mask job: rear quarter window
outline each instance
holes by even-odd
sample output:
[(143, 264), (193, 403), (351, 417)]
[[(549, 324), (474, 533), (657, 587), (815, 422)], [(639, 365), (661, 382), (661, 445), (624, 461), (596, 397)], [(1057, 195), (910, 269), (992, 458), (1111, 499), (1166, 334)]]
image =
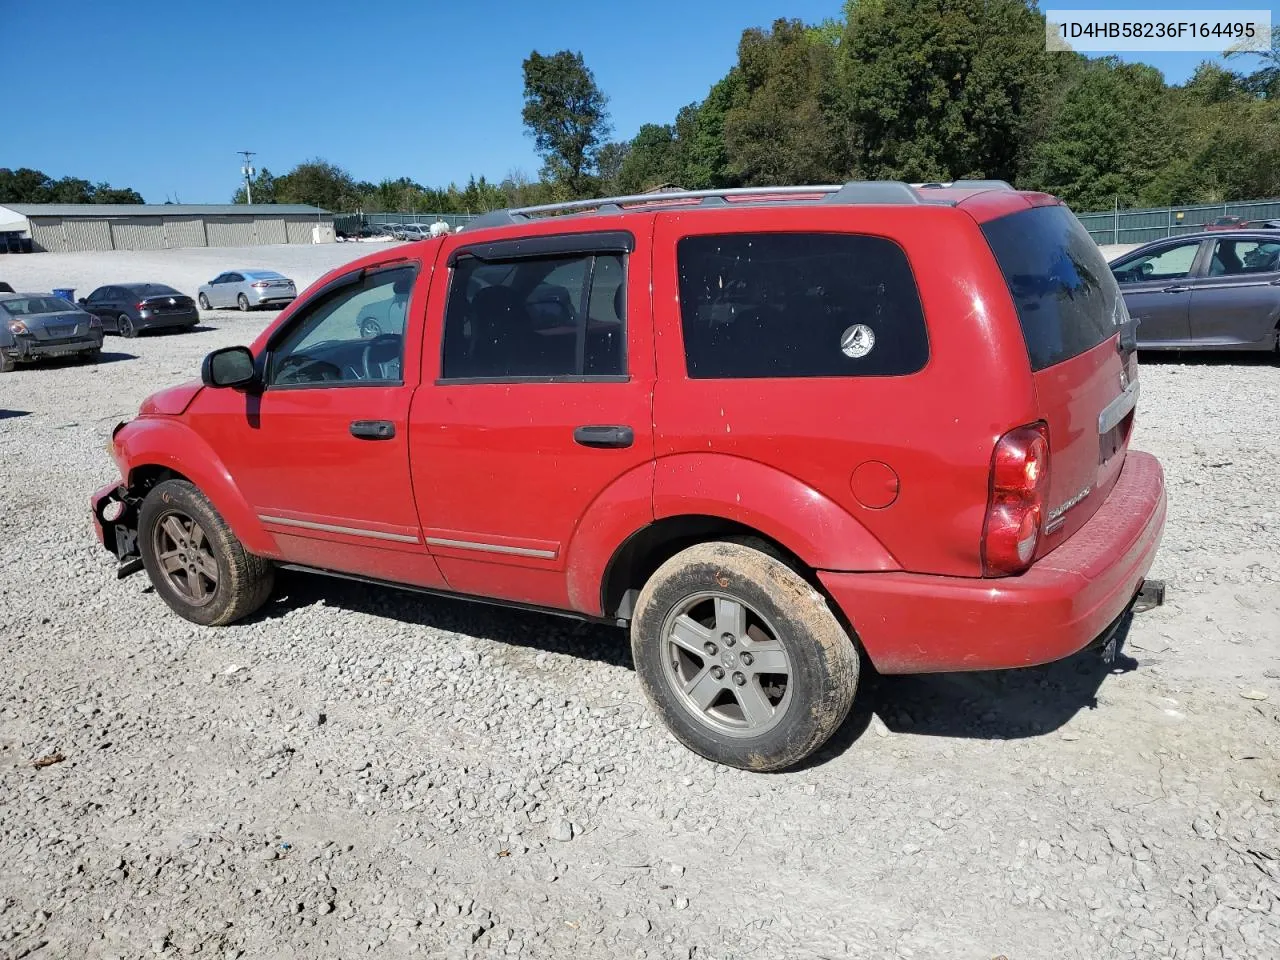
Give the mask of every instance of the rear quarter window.
[(684, 237), (677, 244), (680, 304), (688, 377), (693, 378), (797, 378), (906, 375), (920, 370), (928, 360), (928, 338), (919, 294), (904, 250), (888, 239), (863, 235), (812, 233), (739, 233)]
[(1099, 248), (1076, 217), (1065, 206), (1057, 205), (1023, 210), (985, 223), (982, 229), (999, 265), (1016, 308), (1032, 369), (1039, 371), (1086, 352), (1113, 336), (1127, 317), (1119, 287)]

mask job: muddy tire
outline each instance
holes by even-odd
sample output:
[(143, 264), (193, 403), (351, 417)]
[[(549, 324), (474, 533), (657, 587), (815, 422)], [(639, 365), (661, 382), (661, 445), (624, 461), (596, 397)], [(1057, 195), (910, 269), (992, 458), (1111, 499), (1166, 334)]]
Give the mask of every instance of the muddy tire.
[(858, 651), (819, 592), (779, 558), (742, 543), (716, 542), (694, 545), (671, 558), (654, 573), (640, 593), (631, 627), (632, 649), (637, 672), (646, 696), (669, 730), (689, 749), (715, 762), (755, 771), (776, 771), (795, 764), (822, 746), (845, 720), (853, 701), (859, 673)]
[(155, 486), (145, 498), (139, 512), (139, 544), (144, 566), (157, 592), (177, 614), (195, 623), (212, 627), (229, 624), (258, 610), (270, 596), (274, 580), (274, 566), (268, 561), (248, 553), (206, 497), (192, 484), (184, 480), (167, 480)]

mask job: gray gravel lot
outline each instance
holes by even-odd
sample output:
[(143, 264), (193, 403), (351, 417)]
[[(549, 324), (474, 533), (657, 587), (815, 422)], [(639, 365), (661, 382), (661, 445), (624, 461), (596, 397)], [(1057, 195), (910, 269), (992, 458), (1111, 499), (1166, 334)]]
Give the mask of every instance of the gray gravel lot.
[[(191, 334), (108, 340), (102, 364), (21, 368), (0, 383), (0, 958), (437, 956), (608, 957), (1248, 958), (1280, 957), (1280, 365), (1196, 360), (1145, 363), (1137, 445), (1161, 456), (1169, 478), (1170, 520), (1155, 572), (1170, 583), (1167, 606), (1135, 619), (1115, 671), (1087, 656), (1023, 672), (881, 679), (864, 684), (851, 720), (814, 762), (781, 776), (716, 768), (682, 749), (653, 721), (641, 700), (622, 631), (301, 576), (283, 576), (269, 609), (244, 625), (202, 629), (173, 616), (140, 576), (116, 582), (111, 558), (92, 541), (86, 498), (114, 469), (103, 447), (111, 427), (156, 388), (191, 377), (208, 349), (249, 340), (272, 315), (225, 313)], [(97, 269), (42, 254), (28, 262), (52, 275)], [(15, 287), (38, 279), (0, 262)]]

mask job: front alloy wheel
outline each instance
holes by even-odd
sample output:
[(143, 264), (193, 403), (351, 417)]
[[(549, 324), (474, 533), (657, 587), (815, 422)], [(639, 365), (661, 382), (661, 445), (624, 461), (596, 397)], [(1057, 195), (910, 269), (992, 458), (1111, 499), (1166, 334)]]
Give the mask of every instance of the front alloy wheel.
[(178, 510), (169, 510), (158, 518), (153, 531), (154, 543), (153, 548), (162, 572), (173, 589), (188, 603), (194, 606), (204, 606), (211, 602), (217, 590), (219, 575), (217, 563), (204, 530), (193, 518)]

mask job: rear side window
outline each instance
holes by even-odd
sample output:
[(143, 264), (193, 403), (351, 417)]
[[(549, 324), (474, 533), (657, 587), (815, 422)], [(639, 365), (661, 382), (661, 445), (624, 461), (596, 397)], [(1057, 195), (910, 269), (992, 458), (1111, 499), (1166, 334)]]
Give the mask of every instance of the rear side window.
[(1032, 368), (1038, 371), (1084, 353), (1113, 336), (1126, 317), (1120, 290), (1099, 248), (1073, 214), (1065, 206), (1057, 205), (1022, 211), (987, 222), (981, 227), (1002, 271), (1015, 304)]
[(919, 295), (904, 251), (889, 239), (860, 235), (809, 233), (746, 233), (685, 237), (678, 242), (679, 291), (688, 376), (692, 378), (800, 378), (905, 375), (921, 370), (928, 358), (928, 338)]

